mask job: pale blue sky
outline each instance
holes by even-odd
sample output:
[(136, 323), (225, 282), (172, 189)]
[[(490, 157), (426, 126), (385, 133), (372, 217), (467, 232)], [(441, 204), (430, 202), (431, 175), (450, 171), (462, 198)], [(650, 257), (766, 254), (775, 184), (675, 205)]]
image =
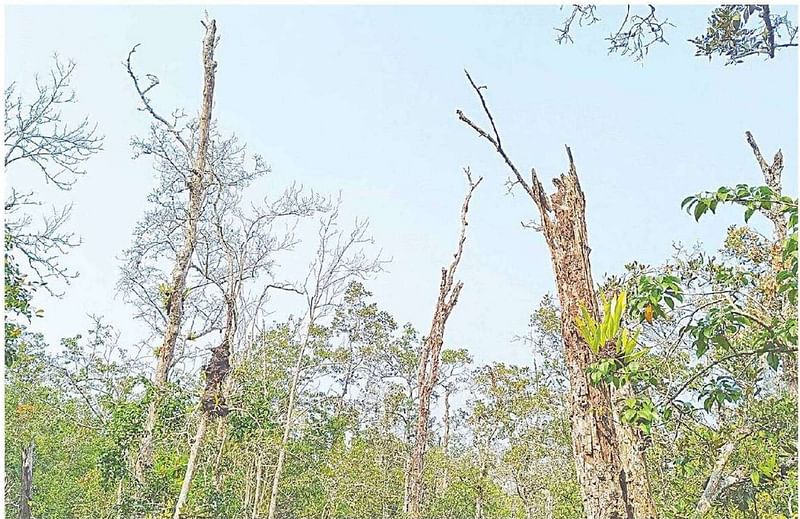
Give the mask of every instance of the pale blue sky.
[[(215, 114), (224, 130), (233, 130), (273, 167), (269, 179), (258, 185), (257, 197), (295, 181), (331, 194), (341, 189), (347, 217), (368, 216), (377, 244), (392, 261), (387, 271), (369, 284), (380, 304), (401, 321), (412, 321), (423, 333), (429, 324), (441, 266), (451, 259), (465, 185), (461, 168), (468, 165), (486, 179), (473, 198), (467, 246), (459, 275), (466, 285), (447, 330), (447, 344), (468, 347), (478, 361), (530, 362), (528, 350), (510, 338), (524, 332), (530, 310), (555, 285), (544, 237), (518, 224), (536, 215), (532, 203), (520, 192), (507, 197), (503, 183), (508, 173), (497, 155), (454, 116), (457, 107), (480, 121), (481, 109), (462, 72), (465, 67), (484, 85), (509, 153), (523, 171), (533, 166), (545, 180), (565, 171), (564, 143), (571, 145), (586, 195), (593, 269), (596, 281), (632, 260), (656, 263), (670, 255), (673, 240), (719, 247), (726, 225), (742, 221), (740, 211), (727, 210), (698, 224), (678, 207), (685, 195), (724, 184), (760, 182), (760, 175), (743, 135), (749, 128), (768, 157), (782, 146), (792, 194), (797, 163), (797, 54), (793, 49), (768, 62), (756, 58), (734, 68), (694, 57), (688, 38), (702, 31), (709, 7), (661, 7), (676, 27), (668, 32), (669, 45), (655, 48), (642, 67), (626, 57), (607, 56), (603, 39), (620, 22), (621, 7), (599, 7), (600, 24), (576, 32), (574, 46), (557, 46), (553, 28), (567, 14), (556, 6), (506, 7), (362, 7), (226, 6), (211, 9), (221, 33)], [(76, 203), (71, 226), (85, 241), (65, 262), (82, 273), (59, 302), (37, 295), (49, 318), (35, 323), (51, 341), (86, 329), (88, 313), (103, 314), (122, 331), (125, 344), (139, 340), (141, 330), (131, 323), (131, 311), (114, 292), (119, 264), (116, 258), (128, 244), (153, 179), (147, 160), (132, 161), (128, 139), (148, 127), (121, 63), (134, 43), (142, 43), (136, 58), (140, 72), (156, 73), (162, 81), (152, 99), (166, 112), (178, 105), (193, 113), (199, 104), (201, 7), (18, 7), (6, 8), (6, 78), (28, 86), (33, 73), (46, 71), (53, 51), (78, 62), (75, 81), (81, 111), (97, 121), (106, 138), (104, 151), (88, 164), (89, 172), (66, 197), (38, 184), (43, 199), (59, 204), (68, 199)], [(11, 183), (21, 182), (22, 171), (10, 172)], [(287, 314), (288, 308), (276, 308), (276, 317)]]

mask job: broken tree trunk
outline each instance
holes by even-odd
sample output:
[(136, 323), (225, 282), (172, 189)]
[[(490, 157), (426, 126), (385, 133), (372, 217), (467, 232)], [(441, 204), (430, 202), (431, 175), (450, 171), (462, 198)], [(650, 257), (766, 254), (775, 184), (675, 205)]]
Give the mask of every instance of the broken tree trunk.
[[(766, 162), (751, 132), (746, 131), (746, 139), (752, 150), (762, 172), (765, 183), (775, 194), (778, 200), (782, 194), (783, 155), (780, 149), (775, 153), (772, 164)], [(781, 210), (781, 204), (774, 203), (766, 213), (774, 228), (771, 251), (771, 265), (775, 275), (786, 268), (783, 256), (784, 243), (787, 237), (787, 221)], [(797, 363), (795, 358), (784, 364), (783, 378), (791, 395), (797, 393)], [(791, 310), (791, 306), (787, 304), (788, 300), (777, 297), (774, 291), (769, 303), (770, 309), (777, 313), (784, 314)]]
[(625, 426), (616, 421), (609, 387), (591, 385), (585, 369), (596, 360), (577, 329), (576, 322), (582, 304), (596, 320), (599, 313), (589, 258), (590, 251), (585, 220), (585, 198), (580, 185), (571, 150), (567, 147), (569, 170), (553, 180), (557, 191), (548, 197), (533, 168), (530, 183), (524, 179), (503, 148), (500, 136), (482, 93), (484, 86), (477, 86), (467, 72), (468, 80), (478, 96), (491, 125), (491, 134), (481, 128), (458, 110), (457, 117), (492, 145), (512, 172), (511, 186), (521, 185), (537, 207), (541, 220), (536, 229), (543, 232), (551, 255), (561, 309), (561, 332), (570, 382), (570, 401), (572, 444), (578, 480), (581, 490), (585, 516), (591, 519), (648, 519), (655, 517), (644, 460), (633, 438), (618, 428)]
[(422, 515), (422, 501), (424, 457), (428, 440), (431, 396), (439, 377), (440, 358), (446, 323), (457, 302), (463, 283), (454, 281), (455, 273), (461, 259), (466, 238), (467, 215), (472, 194), (482, 180), (473, 181), (468, 167), (465, 171), (469, 184), (469, 188), (461, 208), (461, 224), (457, 248), (450, 266), (441, 268), (440, 288), (430, 331), (423, 345), (418, 368), (417, 394), (419, 398), (415, 442), (408, 467), (408, 519), (420, 519)]
[[(153, 381), (153, 396), (149, 404), (135, 467), (135, 476), (141, 483), (153, 460), (153, 436), (158, 416), (158, 408), (167, 384), (174, 357), (175, 346), (181, 329), (187, 275), (197, 238), (197, 229), (207, 188), (206, 167), (217, 63), (213, 59), (218, 38), (216, 34), (216, 23), (214, 19), (203, 22), (205, 29), (202, 52), (204, 75), (202, 101), (199, 118), (198, 141), (188, 182), (189, 197), (184, 238), (177, 255), (168, 286), (166, 303), (167, 321), (163, 341), (158, 350), (158, 359)], [(140, 88), (137, 78), (132, 72), (130, 59), (136, 47), (128, 56), (128, 69), (145, 108), (155, 119), (168, 128), (189, 155), (193, 149), (185, 142), (178, 131), (162, 117), (156, 114), (145, 94), (154, 84), (144, 90)]]
[(20, 491), (18, 519), (31, 519), (32, 515), (31, 507), (33, 496), (33, 476), (34, 454), (34, 443), (32, 442), (22, 450), (21, 478), (20, 487)]

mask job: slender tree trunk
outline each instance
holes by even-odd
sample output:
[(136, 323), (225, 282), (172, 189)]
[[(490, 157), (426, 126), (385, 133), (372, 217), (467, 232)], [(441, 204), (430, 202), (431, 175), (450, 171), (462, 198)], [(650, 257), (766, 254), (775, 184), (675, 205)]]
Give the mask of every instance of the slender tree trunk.
[(467, 215), (472, 194), (481, 181), (473, 182), (469, 169), (465, 170), (469, 184), (469, 189), (462, 204), (460, 216), (461, 224), (457, 248), (452, 261), (448, 267), (442, 268), (439, 294), (434, 312), (431, 328), (423, 346), (419, 362), (417, 383), (419, 403), (417, 418), (415, 442), (408, 469), (408, 519), (420, 519), (422, 515), (422, 504), (424, 457), (428, 442), (431, 394), (438, 381), (441, 352), (446, 323), (457, 302), (463, 283), (454, 281), (454, 277), (461, 258), (466, 237)]
[(446, 387), (444, 397), (444, 415), (443, 419), (444, 423), (443, 442), (443, 449), (445, 460), (445, 464), (443, 478), (443, 488), (446, 490), (449, 484), (449, 464), (450, 460), (449, 453), (450, 425), (450, 404), (449, 399), (450, 393), (450, 389)]
[(135, 469), (136, 478), (142, 483), (146, 472), (153, 463), (153, 434), (158, 417), (158, 408), (163, 396), (172, 366), (176, 342), (180, 332), (182, 322), (184, 294), (187, 274), (196, 243), (198, 222), (201, 216), (206, 190), (206, 163), (209, 141), (209, 131), (212, 113), (216, 66), (214, 52), (217, 41), (215, 19), (205, 23), (205, 36), (203, 42), (203, 55), (204, 77), (202, 103), (200, 112), (197, 150), (189, 182), (189, 202), (185, 227), (184, 241), (179, 250), (169, 283), (167, 303), (167, 324), (162, 345), (158, 348), (158, 358), (153, 382), (154, 392), (148, 408)]
[(173, 515), (173, 519), (180, 519), (181, 515), (181, 511), (187, 500), (197, 460), (205, 435), (208, 423), (208, 415), (202, 412), (193, 443), (191, 447), (184, 478), (176, 504)]
[(237, 322), (237, 312), (236, 303), (241, 279), (234, 279), (235, 274), (232, 261), (229, 274), (230, 278), (228, 292), (225, 296), (226, 318), (224, 333), (221, 343), (212, 350), (211, 358), (205, 368), (206, 387), (201, 398), (201, 416), (192, 446), (180, 492), (174, 510), (173, 519), (180, 519), (181, 510), (187, 499), (196, 466), (196, 459), (202, 447), (208, 423), (215, 417), (225, 417), (228, 412), (223, 391), (224, 384), (230, 371), (230, 358), (231, 346), (234, 340)]
[(404, 480), (403, 485), (404, 489), (403, 502), (403, 512), (408, 515), (410, 504), (410, 471), (411, 455), (409, 452), (409, 455), (405, 457), (404, 466)]
[(711, 508), (714, 501), (719, 493), (721, 487), (722, 473), (735, 447), (734, 443), (730, 442), (723, 445), (720, 449), (719, 454), (702, 495), (696, 507), (694, 518), (699, 519), (703, 517)]
[(297, 387), (299, 382), (305, 351), (308, 345), (309, 337), (314, 325), (314, 318), (312, 314), (309, 319), (309, 323), (300, 349), (298, 359), (294, 369), (293, 376), (290, 384), (289, 391), (286, 420), (277, 459), (275, 470), (273, 477), (268, 512), (268, 519), (274, 519), (276, 511), (280, 480), (285, 460), (286, 452), (293, 425), (292, 420), (296, 399)]
[(22, 450), (21, 480), (20, 487), (19, 508), (18, 519), (32, 519), (32, 513), (31, 508), (33, 497), (33, 479), (34, 457), (34, 443), (32, 442)]
[(248, 464), (248, 468), (246, 477), (245, 482), (245, 488), (242, 508), (245, 518), (250, 505), (251, 490), (252, 481), (255, 463), (255, 459), (254, 462)]
[(257, 460), (256, 475), (255, 491), (253, 504), (252, 513), (251, 517), (254, 519), (258, 517), (258, 512), (261, 499), (262, 492), (262, 461), (259, 456)]

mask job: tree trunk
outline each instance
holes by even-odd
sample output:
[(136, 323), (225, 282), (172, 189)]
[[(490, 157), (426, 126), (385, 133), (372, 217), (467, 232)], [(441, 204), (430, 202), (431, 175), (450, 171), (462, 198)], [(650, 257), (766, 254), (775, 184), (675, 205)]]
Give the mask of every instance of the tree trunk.
[(182, 322), (184, 294), (187, 274), (196, 243), (198, 222), (201, 216), (206, 189), (206, 164), (215, 82), (216, 63), (214, 59), (214, 52), (217, 41), (215, 19), (205, 23), (205, 34), (203, 42), (203, 55), (204, 77), (202, 103), (200, 113), (197, 150), (189, 182), (189, 205), (186, 219), (184, 240), (178, 252), (170, 280), (166, 305), (167, 315), (167, 324), (162, 345), (158, 349), (157, 365), (153, 382), (154, 392), (148, 408), (135, 469), (135, 476), (141, 483), (153, 460), (153, 435), (158, 416), (158, 410), (169, 376), (173, 361), (176, 342), (180, 332)]
[(633, 395), (632, 389), (628, 384), (618, 389), (611, 388), (613, 401), (614, 421), (617, 437), (620, 458), (624, 472), (627, 491), (628, 504), (632, 511), (634, 519), (655, 519), (657, 514), (651, 491), (644, 452), (643, 439), (638, 429), (634, 426), (623, 421), (620, 415), (620, 404)]
[(294, 369), (292, 380), (290, 384), (286, 419), (282, 439), (279, 448), (278, 457), (273, 477), (268, 512), (268, 519), (274, 519), (276, 511), (280, 480), (285, 460), (287, 447), (292, 428), (292, 417), (296, 400), (296, 395), (304, 356), (308, 343), (310, 334), (314, 325), (314, 318), (312, 314), (309, 319), (309, 323), (300, 349), (298, 359)]
[[(768, 164), (762, 155), (753, 135), (747, 130), (746, 136), (747, 141), (751, 148), (762, 172), (765, 183), (779, 198), (782, 193), (782, 182), (783, 160), (782, 151), (779, 149), (774, 156), (772, 164)], [(779, 204), (774, 204), (766, 213), (773, 225), (773, 241), (771, 253), (771, 264), (775, 275), (786, 268), (783, 259), (783, 248), (787, 235), (787, 222)], [(789, 361), (783, 363), (783, 378), (790, 393), (797, 394), (797, 360), (789, 355)], [(792, 309), (786, 299), (781, 299), (774, 293), (770, 304), (771, 310), (777, 313), (784, 314)]]
[(443, 442), (443, 449), (445, 460), (445, 464), (443, 478), (443, 489), (446, 490), (449, 484), (449, 461), (450, 463), (449, 452), (450, 426), (450, 402), (449, 404), (450, 389), (446, 387), (444, 397), (444, 415), (443, 419), (444, 423)]
[(467, 215), (472, 194), (481, 181), (473, 182), (469, 170), (465, 170), (469, 184), (469, 188), (461, 208), (461, 225), (458, 243), (454, 259), (448, 267), (442, 268), (439, 294), (430, 331), (423, 346), (419, 362), (417, 383), (419, 403), (417, 419), (415, 443), (411, 456), (408, 471), (408, 519), (422, 519), (422, 506), (424, 457), (428, 441), (431, 395), (438, 381), (441, 352), (446, 323), (450, 314), (457, 303), (458, 297), (463, 286), (461, 282), (454, 283), (454, 276), (462, 255), (466, 237)]
[(721, 486), (722, 472), (735, 447), (734, 443), (728, 442), (720, 448), (719, 454), (702, 495), (696, 507), (694, 518), (699, 519), (703, 517), (710, 509), (720, 490)]
[(32, 441), (27, 447), (23, 448), (22, 453), (21, 479), (20, 488), (19, 506), (18, 519), (32, 519), (32, 513), (31, 508), (33, 496), (33, 478), (34, 456), (34, 444)]
[(175, 507), (173, 515), (173, 519), (180, 519), (181, 511), (187, 500), (197, 460), (205, 435), (208, 423), (208, 414), (202, 413), (191, 449), (186, 468), (185, 475)]
[[(542, 223), (534, 228), (543, 232), (551, 255), (561, 309), (561, 332), (570, 382), (570, 404), (572, 445), (575, 458), (577, 477), (581, 490), (585, 516), (591, 519), (650, 519), (652, 498), (647, 491), (646, 470), (641, 456), (637, 456), (633, 450), (622, 447), (619, 440), (610, 391), (607, 386), (593, 386), (585, 371), (596, 359), (578, 331), (576, 321), (582, 304), (595, 320), (599, 314), (589, 258), (589, 249), (585, 218), (585, 198), (580, 186), (571, 151), (568, 146), (569, 170), (553, 180), (557, 191), (549, 197), (533, 169), (529, 184), (505, 152), (492, 115), (488, 108), (482, 90), (467, 73), (468, 80), (476, 93), (491, 124), (492, 134), (483, 130), (458, 110), (458, 118), (491, 144), (513, 173), (511, 185), (520, 184), (537, 207)], [(637, 497), (629, 491), (629, 474), (635, 481)], [(609, 345), (599, 353), (605, 355), (614, 354), (613, 345)], [(626, 452), (623, 460), (620, 456), (620, 450)]]
[(256, 480), (254, 492), (254, 498), (252, 512), (251, 517), (254, 519), (258, 517), (258, 511), (260, 507), (262, 483), (262, 461), (259, 456), (256, 462)]
[(174, 510), (173, 519), (179, 519), (182, 507), (188, 498), (188, 494), (196, 467), (196, 459), (202, 447), (208, 423), (215, 417), (223, 418), (228, 412), (224, 394), (224, 386), (231, 369), (230, 362), (231, 347), (234, 341), (237, 323), (237, 300), (241, 279), (236, 279), (232, 258), (229, 255), (229, 284), (225, 298), (226, 318), (223, 338), (218, 346), (213, 348), (211, 357), (204, 369), (206, 381), (206, 385), (201, 400), (201, 415), (194, 441), (192, 445), (181, 489)]
[(591, 385), (585, 369), (594, 361), (591, 351), (577, 329), (576, 320), (580, 314), (580, 305), (584, 305), (595, 320), (599, 315), (589, 259), (589, 250), (585, 221), (585, 201), (570, 152), (567, 148), (570, 159), (570, 170), (553, 181), (558, 189), (548, 200), (538, 179), (534, 176), (532, 189), (542, 217), (543, 229), (551, 254), (561, 309), (561, 331), (569, 374), (573, 449), (575, 455), (578, 480), (581, 486), (585, 514), (591, 518), (621, 519), (634, 517), (626, 505), (627, 495), (626, 482), (618, 452), (618, 444), (608, 388)]

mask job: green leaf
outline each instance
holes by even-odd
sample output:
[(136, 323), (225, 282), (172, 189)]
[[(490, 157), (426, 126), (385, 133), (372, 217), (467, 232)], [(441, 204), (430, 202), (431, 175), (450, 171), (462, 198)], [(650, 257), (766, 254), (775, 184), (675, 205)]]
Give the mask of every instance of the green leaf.
[(695, 207), (694, 212), (694, 217), (696, 221), (699, 221), (700, 217), (705, 213), (708, 207), (703, 199), (702, 201), (701, 199)]
[(770, 367), (775, 371), (778, 371), (779, 359), (778, 355), (774, 352), (769, 352), (767, 356), (767, 362)]

